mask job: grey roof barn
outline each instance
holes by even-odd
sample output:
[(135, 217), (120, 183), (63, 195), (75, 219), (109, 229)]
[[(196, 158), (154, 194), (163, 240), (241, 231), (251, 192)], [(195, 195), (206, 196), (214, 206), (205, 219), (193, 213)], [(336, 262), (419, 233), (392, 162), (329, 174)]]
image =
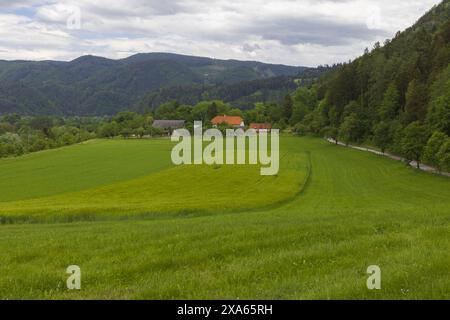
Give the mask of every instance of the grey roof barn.
[(153, 125), (153, 127), (164, 129), (174, 129), (183, 128), (185, 124), (185, 120), (154, 120)]

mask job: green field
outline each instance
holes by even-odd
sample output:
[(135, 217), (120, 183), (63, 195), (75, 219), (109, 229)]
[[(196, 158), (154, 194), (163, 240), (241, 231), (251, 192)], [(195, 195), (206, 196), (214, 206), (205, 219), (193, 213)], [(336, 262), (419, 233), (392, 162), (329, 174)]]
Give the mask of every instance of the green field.
[(86, 220), (113, 219), (140, 216), (174, 215), (185, 214), (220, 213), (250, 210), (282, 203), (292, 199), (299, 193), (306, 181), (309, 170), (309, 154), (299, 151), (284, 152), (280, 157), (282, 171), (276, 176), (260, 176), (260, 166), (249, 165), (183, 166), (172, 166), (170, 158), (172, 144), (166, 140), (102, 140), (98, 140), (74, 147), (50, 151), (21, 158), (0, 161), (0, 172), (3, 172), (1, 189), (6, 191), (1, 197), (0, 220), (6, 223), (15, 222), (62, 222), (78, 220)]
[[(77, 299), (81, 298), (170, 299), (184, 298), (231, 299), (387, 299), (450, 299), (450, 179), (414, 170), (401, 163), (374, 155), (329, 144), (319, 139), (283, 137), (281, 141), (281, 163), (279, 176), (265, 177), (259, 176), (259, 166), (172, 166), (170, 162), (171, 143), (167, 140), (97, 140), (75, 146), (32, 154), (18, 158), (0, 160), (0, 266), (0, 298), (50, 298)], [(80, 265), (82, 272), (82, 291), (68, 291), (65, 286), (67, 265)], [(371, 291), (366, 288), (366, 268), (371, 265), (380, 265), (382, 272), (382, 290)]]

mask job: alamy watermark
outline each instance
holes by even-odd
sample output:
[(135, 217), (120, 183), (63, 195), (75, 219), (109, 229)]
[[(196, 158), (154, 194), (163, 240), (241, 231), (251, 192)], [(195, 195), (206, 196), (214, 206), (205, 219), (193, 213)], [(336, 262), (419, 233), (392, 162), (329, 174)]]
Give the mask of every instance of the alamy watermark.
[(69, 6), (64, 9), (65, 13), (69, 15), (68, 16), (66, 21), (66, 25), (67, 29), (72, 30), (77, 30), (81, 29), (81, 11), (80, 7), (74, 6)]
[(381, 290), (381, 270), (379, 266), (376, 265), (372, 265), (367, 268), (367, 273), (371, 275), (367, 278), (367, 288), (370, 290)]
[(81, 270), (79, 266), (75, 265), (71, 265), (66, 269), (66, 273), (70, 275), (67, 280), (66, 284), (68, 289), (71, 290), (80, 290), (81, 288)]
[(380, 7), (376, 5), (371, 5), (366, 8), (366, 25), (369, 30), (377, 30), (382, 29), (382, 22), (383, 24), (382, 17), (382, 12)]
[[(172, 162), (176, 165), (199, 165), (203, 164), (212, 165), (220, 165), (224, 164), (231, 165), (236, 164), (241, 165), (245, 164), (256, 165), (261, 164), (260, 174), (266, 176), (277, 175), (279, 171), (279, 129), (272, 129), (270, 133), (266, 131), (258, 131), (251, 129), (245, 131), (242, 129), (227, 129), (224, 137), (221, 131), (217, 129), (209, 129), (203, 132), (202, 122), (196, 121), (194, 124), (194, 134), (191, 138), (191, 133), (186, 129), (179, 129), (174, 131), (171, 138), (172, 142), (179, 142), (172, 150), (171, 156)], [(211, 142), (204, 148), (204, 142)], [(269, 137), (270, 139), (270, 155), (269, 152)]]

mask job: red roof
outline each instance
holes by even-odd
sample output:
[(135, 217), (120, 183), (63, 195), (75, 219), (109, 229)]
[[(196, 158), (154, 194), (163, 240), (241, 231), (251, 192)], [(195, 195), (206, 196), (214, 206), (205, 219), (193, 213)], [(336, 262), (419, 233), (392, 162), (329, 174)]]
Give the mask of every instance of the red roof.
[(269, 123), (251, 123), (250, 126), (251, 129), (262, 130), (266, 129), (267, 130), (271, 129), (272, 127), (273, 126)]
[(225, 116), (217, 116), (213, 119), (211, 121), (212, 124), (215, 125), (225, 123), (229, 125), (238, 126), (240, 126), (243, 121), (243, 120), (241, 117), (237, 116), (229, 116), (223, 115)]

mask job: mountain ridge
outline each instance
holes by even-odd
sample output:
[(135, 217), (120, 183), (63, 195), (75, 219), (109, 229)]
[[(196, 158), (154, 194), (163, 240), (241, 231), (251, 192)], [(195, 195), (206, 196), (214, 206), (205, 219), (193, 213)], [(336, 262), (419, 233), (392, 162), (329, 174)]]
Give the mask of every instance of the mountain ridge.
[(0, 59), (0, 62), (39, 62), (62, 63), (67, 63), (76, 62), (77, 60), (90, 59), (95, 59), (113, 61), (132, 61), (142, 57), (145, 60), (168, 60), (178, 58), (187, 59), (191, 58), (197, 60), (212, 61), (229, 62), (252, 63), (276, 66), (283, 66), (291, 68), (313, 68), (315, 67), (310, 67), (298, 65), (292, 65), (280, 63), (274, 63), (266, 62), (255, 60), (236, 59), (232, 58), (228, 59), (224, 58), (218, 58), (202, 56), (198, 56), (186, 54), (182, 54), (170, 52), (143, 52), (139, 53), (136, 53), (124, 58), (116, 58), (118, 59), (104, 57), (99, 55), (91, 54), (86, 54), (75, 58), (71, 60), (55, 60), (51, 59), (39, 60), (28, 60), (20, 59), (14, 60)]
[(205, 85), (210, 86), (230, 85), (245, 81), (259, 80), (283, 76), (295, 76), (312, 68), (263, 63), (255, 61), (225, 60), (168, 53), (141, 53), (117, 60), (91, 55), (85, 55), (69, 61), (55, 61), (51, 60), (37, 61), (16, 60), (12, 61), (0, 60), (0, 114), (13, 113), (28, 115), (55, 114), (62, 115), (108, 115), (124, 109), (132, 109), (147, 93), (166, 88), (181, 86)]

